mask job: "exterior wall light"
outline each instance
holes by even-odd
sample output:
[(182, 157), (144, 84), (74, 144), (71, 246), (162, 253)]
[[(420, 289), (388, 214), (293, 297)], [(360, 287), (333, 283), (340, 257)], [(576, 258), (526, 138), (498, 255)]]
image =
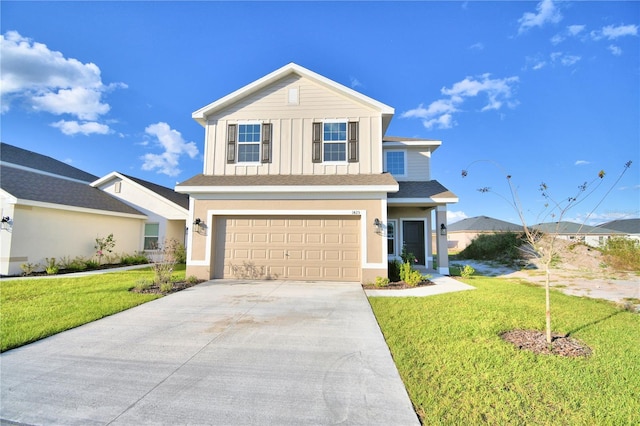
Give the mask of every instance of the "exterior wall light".
[(376, 233), (378, 234), (382, 234), (384, 225), (380, 220), (379, 218), (375, 218), (373, 224), (376, 229)]
[(206, 224), (200, 218), (196, 218), (194, 222), (193, 221), (194, 228), (194, 232), (200, 233), (201, 232), (205, 229), (206, 229)]
[(440, 234), (444, 236), (447, 234), (447, 228), (443, 222), (440, 226)]
[(1, 218), (0, 225), (0, 229), (7, 230), (9, 230), (13, 223), (10, 217), (8, 216), (2, 216)]

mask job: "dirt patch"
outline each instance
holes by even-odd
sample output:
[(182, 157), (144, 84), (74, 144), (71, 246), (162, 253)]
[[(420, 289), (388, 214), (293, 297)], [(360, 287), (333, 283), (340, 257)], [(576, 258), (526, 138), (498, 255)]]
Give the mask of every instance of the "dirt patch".
[(506, 341), (515, 345), (518, 349), (530, 351), (537, 354), (564, 356), (565, 357), (586, 357), (591, 355), (592, 351), (587, 345), (574, 338), (553, 333), (552, 336), (552, 343), (548, 344), (546, 340), (546, 336), (544, 332), (532, 330), (511, 330), (500, 335)]
[(415, 286), (409, 286), (406, 282), (402, 281), (396, 282), (391, 282), (387, 285), (378, 287), (373, 284), (362, 284), (362, 287), (367, 290), (398, 290), (415, 288), (434, 285), (436, 284), (429, 280), (426, 280), (419, 283)]
[(149, 288), (142, 289), (134, 287), (130, 291), (143, 294), (154, 294), (165, 295), (177, 292), (199, 284), (205, 281), (203, 280), (196, 281), (186, 281), (174, 282), (171, 290), (163, 292), (158, 284), (152, 284)]

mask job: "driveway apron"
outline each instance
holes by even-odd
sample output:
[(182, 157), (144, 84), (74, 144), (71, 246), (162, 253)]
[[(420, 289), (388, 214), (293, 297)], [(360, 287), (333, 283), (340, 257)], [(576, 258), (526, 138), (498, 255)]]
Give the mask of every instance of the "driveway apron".
[(0, 358), (1, 378), (0, 424), (90, 425), (181, 425), (264, 425), (419, 425), (418, 420), (361, 286), (357, 283), (311, 283), (307, 282), (214, 280), (173, 294), (126, 311), (2, 354)]

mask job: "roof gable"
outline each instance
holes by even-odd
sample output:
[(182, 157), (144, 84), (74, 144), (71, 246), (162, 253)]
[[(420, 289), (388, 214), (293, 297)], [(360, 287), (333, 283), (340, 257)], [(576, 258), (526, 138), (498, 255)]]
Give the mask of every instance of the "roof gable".
[(128, 180), (151, 192), (155, 195), (166, 200), (167, 201), (174, 204), (183, 209), (188, 210), (189, 208), (189, 196), (186, 194), (182, 194), (177, 192), (172, 189), (147, 181), (117, 172), (113, 172), (91, 183), (91, 186), (98, 187), (110, 181), (115, 178), (116, 179)]
[(618, 231), (623, 232), (629, 234), (640, 234), (640, 218), (635, 218), (631, 219), (622, 219), (611, 221), (597, 226), (604, 228)]
[(387, 125), (395, 111), (393, 108), (318, 74), (311, 71), (294, 63), (290, 63), (267, 75), (203, 107), (192, 113), (192, 117), (202, 125), (206, 125), (207, 116), (211, 115), (228, 107), (244, 98), (264, 89), (293, 74), (307, 78), (318, 84), (349, 98), (358, 103), (362, 104), (379, 111), (386, 119)]

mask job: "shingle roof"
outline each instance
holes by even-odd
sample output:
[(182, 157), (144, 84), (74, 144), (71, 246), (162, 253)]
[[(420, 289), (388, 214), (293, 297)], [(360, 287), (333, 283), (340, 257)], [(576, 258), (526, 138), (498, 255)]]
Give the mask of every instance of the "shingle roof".
[(640, 234), (640, 218), (636, 218), (632, 219), (622, 219), (611, 221), (597, 226), (604, 228), (619, 231), (628, 234)]
[(235, 175), (221, 176), (207, 175), (199, 174), (179, 184), (176, 188), (192, 186), (272, 186), (347, 186), (352, 185), (365, 186), (388, 185), (396, 185), (397, 183), (393, 177), (387, 173), (380, 174), (338, 175), (257, 175), (241, 176)]
[(399, 191), (395, 193), (388, 193), (388, 199), (426, 198), (458, 198), (455, 194), (450, 191), (436, 180), (432, 180), (430, 181), (403, 181), (399, 182)]
[(20, 200), (25, 200), (107, 211), (121, 213), (140, 215), (144, 214), (102, 191), (87, 184), (20, 169), (5, 165), (0, 168), (0, 187), (7, 192)]
[(621, 232), (614, 230), (601, 227), (597, 227), (566, 221), (559, 222), (550, 222), (533, 225), (532, 228), (542, 232), (550, 233), (569, 234), (577, 234), (584, 235), (588, 234), (593, 235), (601, 235), (622, 234)]
[(388, 136), (384, 136), (383, 138), (383, 142), (404, 142), (409, 141), (422, 142), (426, 141), (427, 142), (439, 142), (439, 140), (434, 139), (416, 138), (406, 137)]
[(58, 175), (87, 182), (91, 182), (99, 178), (65, 163), (44, 155), (4, 143), (0, 143), (0, 160), (5, 163), (15, 164), (20, 166)]
[(172, 189), (134, 177), (128, 175), (122, 174), (122, 175), (131, 180), (163, 197), (185, 209), (189, 210), (189, 194), (182, 194), (177, 192)]
[(506, 232), (518, 232), (523, 231), (523, 226), (493, 218), (485, 216), (479, 216), (477, 217), (467, 218), (451, 224), (447, 227), (449, 232), (473, 231), (484, 232), (493, 232), (497, 231)]

